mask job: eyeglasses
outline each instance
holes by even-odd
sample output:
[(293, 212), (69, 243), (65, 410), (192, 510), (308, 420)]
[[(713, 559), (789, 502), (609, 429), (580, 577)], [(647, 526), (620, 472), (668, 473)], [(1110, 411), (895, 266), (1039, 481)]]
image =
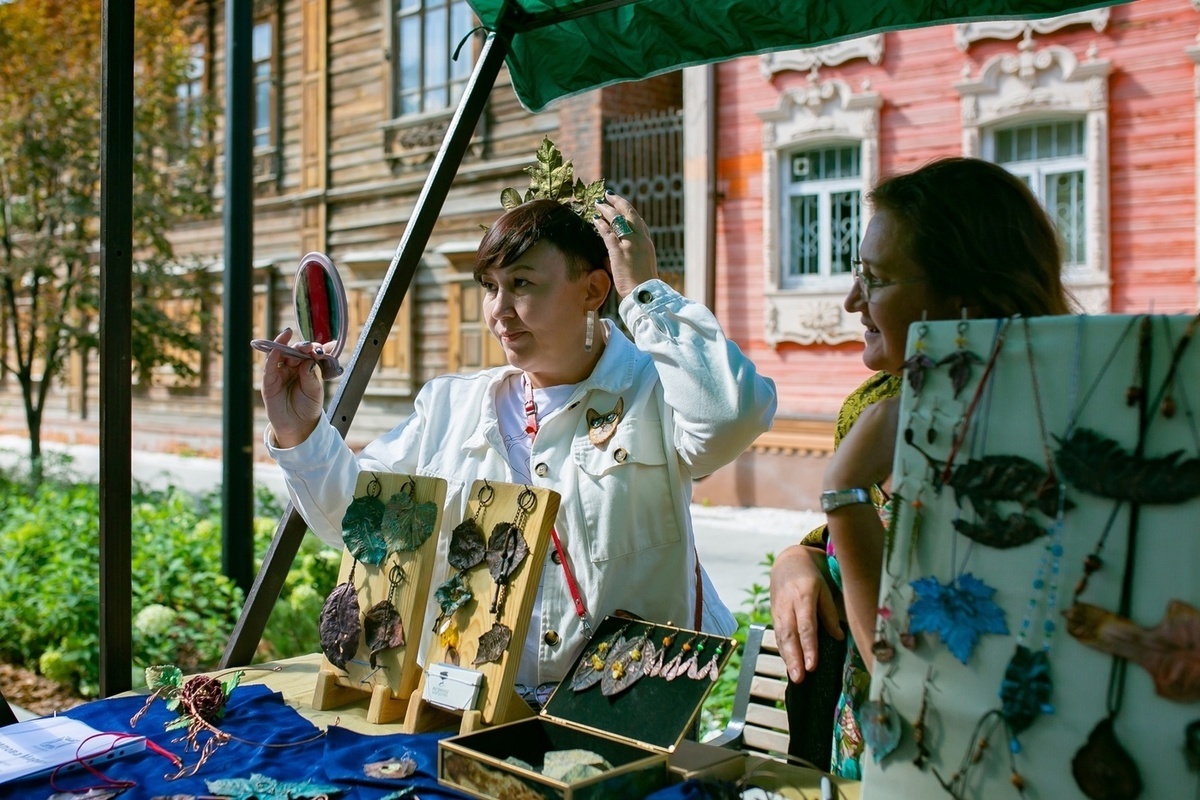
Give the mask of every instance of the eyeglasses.
[(877, 279), (866, 274), (863, 269), (863, 261), (856, 259), (851, 262), (853, 278), (865, 302), (871, 302), (871, 291), (892, 286), (920, 282), (928, 280), (928, 276), (924, 276), (890, 281)]

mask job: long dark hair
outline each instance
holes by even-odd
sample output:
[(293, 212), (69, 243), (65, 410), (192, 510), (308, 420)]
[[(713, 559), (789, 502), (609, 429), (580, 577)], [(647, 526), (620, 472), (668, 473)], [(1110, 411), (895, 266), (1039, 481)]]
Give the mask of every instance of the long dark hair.
[(876, 210), (886, 211), (894, 218), (904, 252), (926, 271), (932, 288), (943, 295), (963, 297), (964, 305), (982, 317), (1033, 316), (1072, 313), (1072, 304), (1062, 282), (1062, 247), (1055, 226), (1026, 183), (994, 163), (974, 158), (953, 157), (937, 160), (913, 172), (885, 179), (866, 198)]
[(544, 241), (554, 245), (566, 258), (569, 277), (574, 280), (593, 270), (604, 268), (607, 256), (605, 245), (593, 225), (584, 220), (569, 207), (555, 200), (539, 199), (524, 203), (505, 213), (488, 229), (478, 248), (474, 266), (474, 274), (477, 279), (483, 271), (494, 267), (501, 268), (510, 265), (536, 244)]

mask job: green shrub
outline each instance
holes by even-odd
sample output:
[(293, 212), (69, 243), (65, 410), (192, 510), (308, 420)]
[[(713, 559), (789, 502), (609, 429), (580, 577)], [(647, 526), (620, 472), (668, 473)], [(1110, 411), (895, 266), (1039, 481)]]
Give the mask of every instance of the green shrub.
[[(738, 629), (734, 635), (740, 646), (731, 658), (702, 707), (699, 733), (701, 741), (723, 731), (731, 718), (732, 708), (741, 666), (741, 648), (745, 643), (750, 624), (772, 624), (769, 601), (769, 587), (755, 582), (746, 592), (747, 596), (742, 602), (743, 610), (735, 611), (734, 616), (738, 623)], [(768, 577), (774, 561), (774, 553), (768, 553), (760, 564)]]
[[(29, 666), (89, 697), (97, 693), (99, 672), (99, 493), (96, 485), (73, 482), (55, 469), (41, 485), (32, 488), (22, 477), (0, 473), (0, 613), (0, 660)], [(158, 492), (134, 487), (131, 514), (133, 641), (134, 667), (170, 662), (189, 672), (215, 666), (226, 645), (243, 604), (243, 592), (221, 573), (221, 494), (214, 492), (198, 497), (174, 487)], [(259, 653), (273, 658), (318, 650), (316, 623), (321, 603), (336, 581), (338, 553), (307, 536), (268, 625), (267, 640)], [(260, 560), (273, 534), (281, 505), (264, 489), (256, 495), (255, 548)]]

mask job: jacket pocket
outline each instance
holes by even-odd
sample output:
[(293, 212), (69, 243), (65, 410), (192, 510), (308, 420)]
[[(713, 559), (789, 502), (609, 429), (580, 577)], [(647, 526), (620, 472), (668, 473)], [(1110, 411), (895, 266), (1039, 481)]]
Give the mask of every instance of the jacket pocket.
[(580, 496), (591, 558), (595, 563), (632, 555), (648, 549), (678, 542), (682, 537), (681, 522), (676, 513), (674, 494), (679, 490), (673, 486), (671, 475), (679, 472), (672, 469), (664, 446), (662, 425), (658, 421), (631, 417), (623, 420), (611, 439), (601, 447), (592, 444), (584, 434), (577, 437), (573, 447), (576, 464), (580, 472)]

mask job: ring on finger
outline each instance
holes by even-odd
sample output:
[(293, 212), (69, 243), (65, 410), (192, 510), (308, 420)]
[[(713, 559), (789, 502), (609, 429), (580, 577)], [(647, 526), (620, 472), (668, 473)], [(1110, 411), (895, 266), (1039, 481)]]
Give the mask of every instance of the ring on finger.
[(611, 223), (611, 228), (619, 239), (624, 239), (633, 235), (635, 231), (624, 215), (617, 214), (613, 219)]

